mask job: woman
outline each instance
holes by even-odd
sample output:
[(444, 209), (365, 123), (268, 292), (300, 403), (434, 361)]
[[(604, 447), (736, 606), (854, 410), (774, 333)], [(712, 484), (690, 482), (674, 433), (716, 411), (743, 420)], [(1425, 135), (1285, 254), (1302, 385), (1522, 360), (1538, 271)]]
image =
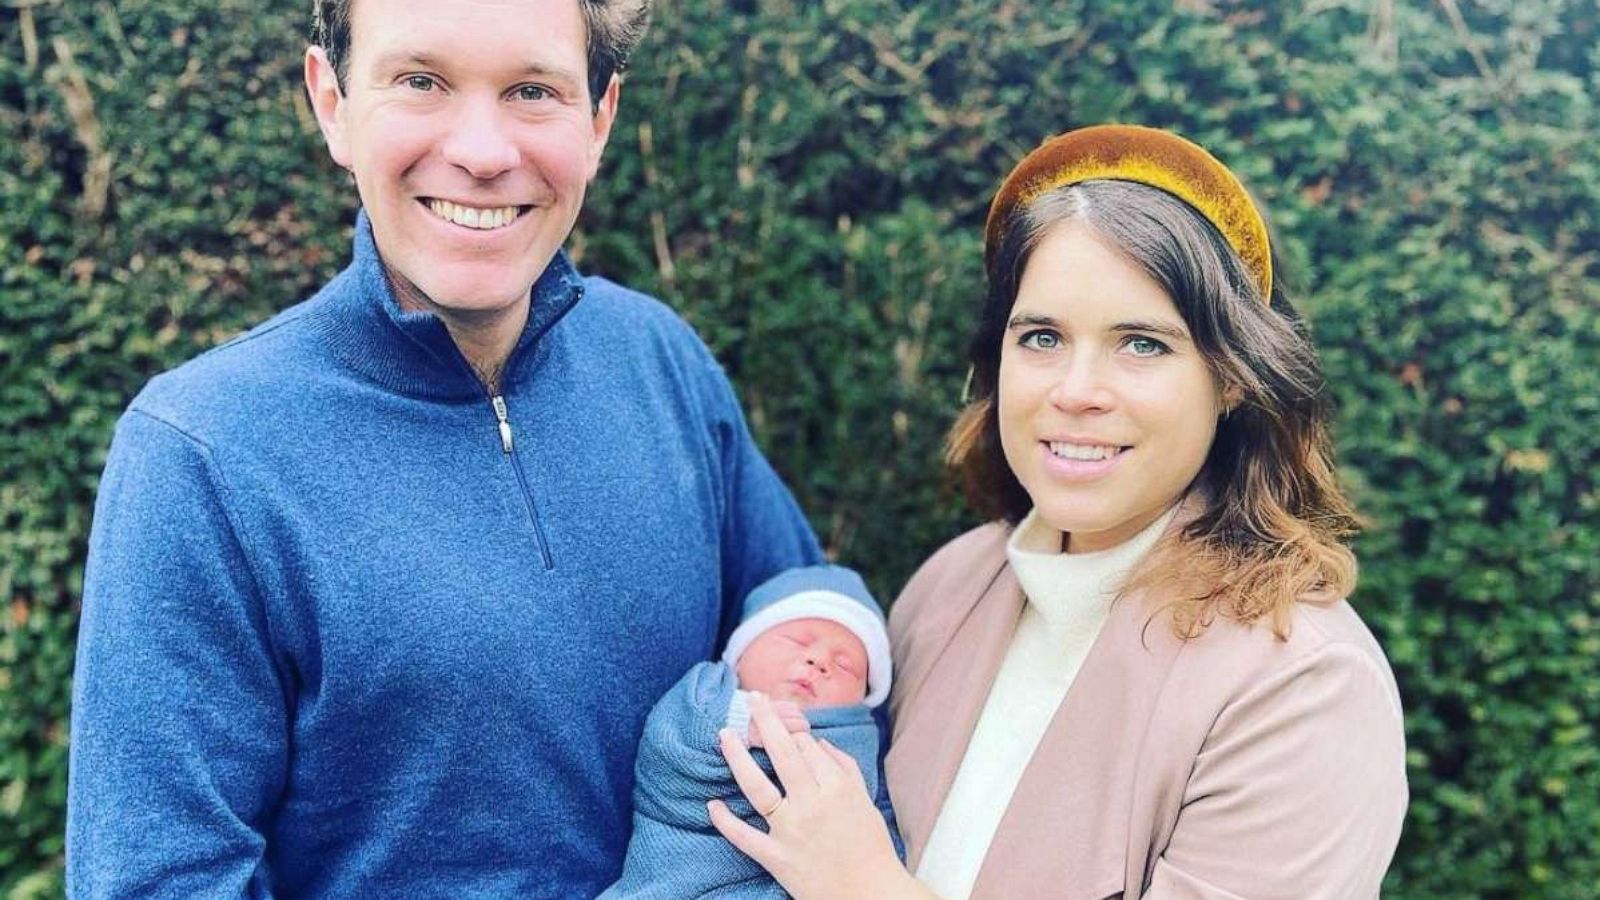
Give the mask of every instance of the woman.
[(1266, 227), (1240, 183), (1206, 151), (1165, 131), (1104, 125), (1060, 135), (1025, 157), (991, 204), (985, 248), (989, 290), (972, 349), (974, 398), (951, 431), (950, 460), (965, 473), (971, 499), (1000, 519), (942, 547), (911, 580), (890, 615), (897, 678), (887, 779), (909, 858), (901, 868), (847, 757), (803, 734), (789, 737), (764, 705), (755, 710), (783, 792), (738, 745), (723, 746), (747, 799), (767, 814), (768, 834), (713, 808), (720, 831), (764, 865), (797, 897), (1090, 898), (1374, 898), (1398, 838), (1406, 801), (1402, 717), (1393, 677), (1381, 650), (1344, 599), (1355, 584), (1355, 560), (1342, 542), (1357, 524), (1334, 476), (1321, 375), (1313, 348), (1274, 278)]

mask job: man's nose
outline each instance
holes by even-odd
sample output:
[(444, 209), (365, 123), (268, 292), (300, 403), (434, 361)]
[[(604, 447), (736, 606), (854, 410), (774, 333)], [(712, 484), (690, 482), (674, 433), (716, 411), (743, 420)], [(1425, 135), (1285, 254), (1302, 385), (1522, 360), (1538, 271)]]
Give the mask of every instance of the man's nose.
[(516, 167), (521, 161), (519, 151), (507, 128), (508, 113), (496, 99), (462, 99), (460, 109), (441, 148), (443, 159), (478, 179), (491, 179)]

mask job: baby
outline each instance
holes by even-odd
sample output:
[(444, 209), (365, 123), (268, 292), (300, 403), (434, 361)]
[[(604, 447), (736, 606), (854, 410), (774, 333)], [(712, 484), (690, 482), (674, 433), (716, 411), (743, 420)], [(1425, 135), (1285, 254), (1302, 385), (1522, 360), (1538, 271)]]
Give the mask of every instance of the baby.
[[(678, 899), (711, 895), (730, 898), (783, 898), (788, 896), (760, 866), (732, 846), (712, 826), (705, 806), (710, 799), (723, 799), (734, 813), (764, 829), (759, 817), (740, 793), (718, 747), (717, 733), (726, 727), (758, 747), (749, 719), (748, 696), (756, 690), (770, 697), (789, 731), (809, 730), (850, 754), (859, 764), (872, 794), (877, 795), (878, 730), (871, 711), (888, 697), (891, 675), (889, 643), (882, 613), (858, 574), (837, 566), (816, 566), (787, 570), (756, 588), (745, 598), (742, 622), (730, 637), (720, 662), (697, 663), (654, 707), (647, 720), (635, 768), (634, 827), (621, 878), (601, 895), (602, 900)], [(755, 755), (772, 777), (764, 752)]]

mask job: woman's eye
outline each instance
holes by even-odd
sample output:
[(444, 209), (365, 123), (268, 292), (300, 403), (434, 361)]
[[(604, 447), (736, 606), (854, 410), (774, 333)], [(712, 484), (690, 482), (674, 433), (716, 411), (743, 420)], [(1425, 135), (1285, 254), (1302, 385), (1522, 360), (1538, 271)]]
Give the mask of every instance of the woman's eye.
[(424, 75), (411, 75), (405, 77), (404, 82), (408, 88), (422, 92), (432, 91), (436, 84), (433, 79)]
[(1052, 332), (1040, 330), (1024, 334), (1019, 342), (1021, 347), (1037, 350), (1050, 350), (1057, 349), (1061, 342), (1060, 336)]
[(524, 85), (519, 87), (515, 90), (515, 94), (518, 99), (526, 101), (536, 101), (544, 99), (550, 96), (550, 91), (543, 87), (538, 85)]
[(1126, 342), (1125, 346), (1136, 356), (1147, 357), (1163, 355), (1170, 352), (1168, 347), (1161, 342), (1151, 338), (1140, 336), (1132, 336)]

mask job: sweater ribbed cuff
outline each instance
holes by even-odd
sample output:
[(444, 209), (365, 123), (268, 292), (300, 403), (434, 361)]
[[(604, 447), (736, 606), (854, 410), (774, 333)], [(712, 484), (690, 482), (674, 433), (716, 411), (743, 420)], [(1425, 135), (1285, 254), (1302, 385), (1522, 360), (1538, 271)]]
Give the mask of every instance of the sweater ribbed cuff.
[(750, 692), (742, 690), (736, 690), (733, 694), (724, 724), (725, 728), (732, 730), (735, 734), (746, 746), (750, 745), (749, 735), (750, 717), (749, 700)]

